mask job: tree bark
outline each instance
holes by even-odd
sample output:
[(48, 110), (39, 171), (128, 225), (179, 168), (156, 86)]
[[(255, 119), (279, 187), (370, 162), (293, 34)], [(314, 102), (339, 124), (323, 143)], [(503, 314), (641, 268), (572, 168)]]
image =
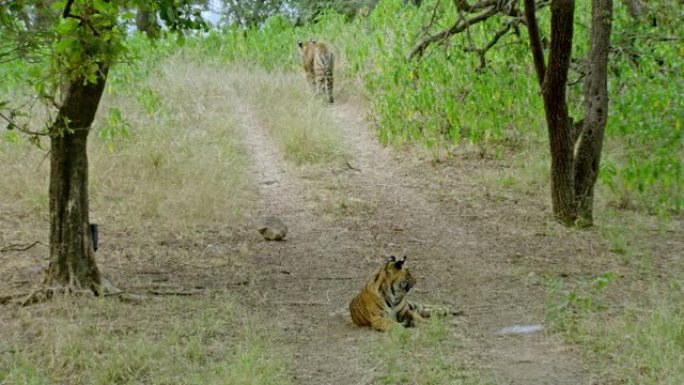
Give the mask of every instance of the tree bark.
[(107, 77), (108, 66), (100, 62), (100, 72), (95, 83), (88, 83), (82, 78), (72, 80), (68, 85), (64, 101), (50, 130), (51, 140), (50, 182), (49, 186), (50, 232), (50, 257), (46, 280), (46, 284), (64, 286), (75, 289), (88, 289), (98, 294), (104, 294), (104, 282), (96, 265), (90, 228), (89, 214), (87, 140), (90, 128), (95, 116)]
[(551, 182), (552, 204), (555, 217), (562, 223), (571, 226), (575, 218), (574, 173), (574, 161), (573, 157), (574, 145), (572, 132), (573, 128), (569, 118), (566, 96), (566, 88), (572, 49), (574, 6), (574, 0), (554, 0), (551, 5), (551, 40), (549, 58), (542, 87), (542, 92), (549, 135), (551, 158)]
[(590, 49), (587, 60), (588, 75), (584, 79), (584, 105), (585, 109), (584, 122), (575, 159), (575, 198), (577, 202), (577, 221), (579, 226), (591, 226), (593, 222), (593, 193), (599, 170), (604, 134), (608, 113), (607, 64), (609, 55), (613, 4), (612, 0), (592, 0), (592, 23), (590, 39)]
[(584, 81), (584, 119), (574, 124), (568, 113), (566, 89), (568, 72), (572, 49), (574, 0), (554, 0), (551, 4), (551, 40), (548, 66), (545, 67), (543, 53), (539, 45), (539, 32), (537, 27), (533, 1), (525, 0), (525, 14), (531, 41), (531, 49), (535, 64), (535, 70), (540, 81), (548, 130), (551, 156), (551, 190), (554, 215), (562, 224), (585, 227), (593, 225), (593, 193), (599, 170), (603, 139), (608, 113), (607, 69), (612, 19), (613, 0), (592, 0), (592, 23), (590, 39), (590, 50), (587, 57), (588, 74)]

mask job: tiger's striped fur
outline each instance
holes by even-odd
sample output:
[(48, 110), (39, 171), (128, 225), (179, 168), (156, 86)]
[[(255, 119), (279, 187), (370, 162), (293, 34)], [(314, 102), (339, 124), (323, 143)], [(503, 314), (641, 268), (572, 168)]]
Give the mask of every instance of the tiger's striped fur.
[(313, 91), (318, 94), (327, 96), (328, 102), (333, 103), (333, 78), (334, 58), (333, 54), (326, 45), (312, 40), (307, 42), (298, 42), (299, 47), (303, 62), (303, 66), (306, 73), (307, 79)]
[(436, 313), (447, 315), (447, 311), (443, 309), (430, 307), (409, 302), (406, 297), (410, 289), (416, 284), (416, 280), (404, 265), (406, 257), (399, 260), (392, 255), (378, 271), (372, 279), (368, 280), (363, 289), (350, 303), (349, 308), (353, 322), (360, 326), (369, 326), (379, 331), (385, 331), (397, 324), (410, 327), (424, 322), (426, 318)]

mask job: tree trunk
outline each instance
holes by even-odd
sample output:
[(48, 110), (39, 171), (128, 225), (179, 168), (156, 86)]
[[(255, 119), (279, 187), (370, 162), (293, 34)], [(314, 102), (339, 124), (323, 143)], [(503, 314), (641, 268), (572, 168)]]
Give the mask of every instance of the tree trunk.
[(575, 198), (577, 202), (577, 221), (579, 226), (591, 226), (593, 222), (593, 193), (599, 170), (604, 132), (607, 121), (608, 111), (607, 66), (610, 44), (613, 5), (612, 0), (593, 0), (592, 7), (592, 23), (590, 41), (590, 49), (587, 60), (588, 75), (584, 79), (584, 122), (575, 160)]
[(98, 270), (95, 259), (89, 220), (87, 142), (88, 134), (103, 92), (107, 76), (108, 65), (100, 64), (101, 71), (95, 84), (85, 82), (83, 78), (74, 79), (68, 85), (64, 100), (57, 117), (50, 130), (51, 138), (51, 161), (49, 193), (50, 225), (50, 257), (46, 280), (46, 284), (64, 286), (75, 289), (88, 289), (102, 295), (107, 287)]
[(551, 5), (551, 40), (549, 58), (542, 85), (542, 92), (549, 135), (551, 158), (551, 182), (552, 204), (555, 217), (562, 223), (566, 225), (572, 225), (575, 219), (574, 172), (574, 162), (573, 155), (574, 151), (573, 128), (569, 117), (566, 96), (566, 88), (572, 48), (574, 9), (574, 0), (554, 0)]
[(548, 130), (551, 156), (551, 187), (553, 211), (556, 218), (564, 225), (591, 226), (593, 222), (593, 193), (599, 170), (603, 139), (608, 113), (607, 68), (612, 18), (612, 0), (592, 0), (592, 23), (590, 41), (590, 50), (587, 57), (587, 67), (589, 71), (584, 83), (584, 98), (585, 112), (583, 122), (574, 124), (568, 113), (566, 89), (568, 72), (572, 49), (574, 0), (554, 0), (551, 4), (551, 43), (547, 68), (539, 42), (539, 33), (536, 20), (534, 0), (525, 0), (525, 14), (537, 76), (540, 81)]

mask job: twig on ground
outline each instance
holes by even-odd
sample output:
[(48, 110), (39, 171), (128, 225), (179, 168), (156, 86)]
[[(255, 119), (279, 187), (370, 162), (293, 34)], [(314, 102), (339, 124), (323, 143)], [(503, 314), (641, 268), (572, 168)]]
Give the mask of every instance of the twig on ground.
[(283, 305), (290, 306), (322, 306), (329, 305), (329, 303), (323, 302), (314, 302), (302, 301), (298, 301), (296, 302), (286, 302), (282, 303)]
[(359, 171), (359, 172), (362, 171), (362, 170), (353, 166), (347, 161), (345, 161), (345, 165), (350, 169), (352, 170)]
[(201, 291), (160, 291), (155, 290), (147, 292), (150, 294), (160, 296), (189, 296), (198, 295), (204, 293)]
[(0, 249), (0, 252), (15, 251), (26, 251), (39, 244), (43, 243), (39, 241), (36, 241), (31, 244), (27, 246), (23, 244), (12, 244), (7, 246)]

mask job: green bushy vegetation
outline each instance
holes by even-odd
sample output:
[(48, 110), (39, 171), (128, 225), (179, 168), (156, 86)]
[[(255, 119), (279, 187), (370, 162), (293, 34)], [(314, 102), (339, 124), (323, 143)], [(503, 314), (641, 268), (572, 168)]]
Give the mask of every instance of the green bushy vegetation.
[[(185, 50), (187, 59), (228, 63), (239, 62), (269, 70), (299, 69), (299, 61), (295, 43), (299, 40), (315, 39), (329, 43), (337, 56), (336, 76), (348, 82), (359, 82), (370, 103), (372, 117), (376, 123), (380, 140), (388, 144), (422, 143), (437, 154), (442, 148), (453, 154), (463, 143), (475, 145), (481, 154), (489, 153), (502, 157), (504, 150), (521, 141), (533, 142), (537, 148), (546, 149), (546, 132), (542, 104), (524, 28), (519, 36), (508, 34), (487, 55), (487, 67), (481, 70), (478, 55), (464, 52), (464, 48), (484, 46), (503, 21), (494, 18), (472, 28), (466, 33), (452, 37), (447, 44), (431, 47), (420, 61), (407, 60), (411, 51), (424, 35), (420, 29), (430, 21), (435, 1), (427, 1), (420, 7), (409, 6), (400, 0), (385, 0), (379, 2), (368, 17), (358, 17), (350, 22), (342, 15), (329, 13), (319, 16), (316, 23), (297, 27), (284, 16), (273, 16), (259, 29), (214, 31), (200, 38), (188, 39)], [(684, 205), (684, 181), (682, 168), (684, 101), (684, 66), (681, 61), (683, 32), (675, 20), (684, 16), (684, 8), (674, 2), (666, 2), (652, 9), (661, 22), (656, 26), (632, 20), (621, 5), (616, 7), (609, 90), (611, 100), (604, 159), (600, 179), (612, 194), (609, 200), (621, 206), (638, 208), (661, 214), (680, 213)], [(574, 58), (579, 60), (588, 47), (589, 4), (580, 4), (576, 12), (576, 29)], [(458, 17), (447, 2), (439, 6), (431, 32), (447, 28)], [(574, 101), (570, 108), (577, 113), (581, 110), (581, 81), (569, 88)], [(580, 66), (574, 66), (573, 79), (579, 79)], [(542, 23), (548, 22), (548, 14), (542, 11)], [(639, 54), (637, 63), (630, 53)]]

